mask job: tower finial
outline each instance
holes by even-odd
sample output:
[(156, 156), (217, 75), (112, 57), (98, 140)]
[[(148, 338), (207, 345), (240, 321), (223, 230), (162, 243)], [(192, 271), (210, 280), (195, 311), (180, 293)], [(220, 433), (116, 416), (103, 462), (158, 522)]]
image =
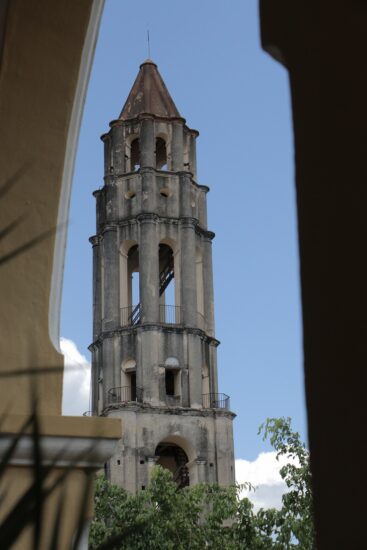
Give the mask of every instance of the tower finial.
[(147, 41), (148, 55), (148, 59), (151, 59), (150, 42), (150, 37), (149, 26), (147, 26)]

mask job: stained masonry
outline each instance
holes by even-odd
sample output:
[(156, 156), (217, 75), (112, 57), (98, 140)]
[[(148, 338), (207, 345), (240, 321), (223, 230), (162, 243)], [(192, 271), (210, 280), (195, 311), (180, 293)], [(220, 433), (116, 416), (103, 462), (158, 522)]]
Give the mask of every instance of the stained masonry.
[(110, 480), (132, 492), (144, 489), (148, 482), (151, 467), (158, 463), (170, 469), (179, 487), (204, 481), (227, 485), (234, 482), (233, 419), (228, 396), (218, 392), (216, 351), (219, 343), (214, 336), (214, 308), (212, 262), (212, 232), (207, 229), (206, 198), (208, 187), (197, 184), (196, 159), (196, 140), (198, 132), (189, 128), (179, 113), (154, 63), (148, 59), (142, 65), (119, 118), (110, 123), (110, 131), (102, 137), (105, 149), (105, 168), (104, 187), (94, 193), (97, 203), (97, 233), (90, 239), (93, 246), (93, 296), (92, 391), (93, 413), (122, 419), (123, 433), (117, 452), (106, 469)]

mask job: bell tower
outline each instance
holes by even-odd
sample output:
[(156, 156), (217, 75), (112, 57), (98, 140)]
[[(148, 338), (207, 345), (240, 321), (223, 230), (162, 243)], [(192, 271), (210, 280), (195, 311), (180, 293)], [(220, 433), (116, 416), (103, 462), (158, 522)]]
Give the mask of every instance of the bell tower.
[(110, 461), (107, 470), (112, 482), (132, 492), (146, 488), (151, 467), (157, 463), (171, 470), (179, 487), (204, 481), (227, 485), (234, 482), (233, 419), (228, 396), (218, 392), (216, 350), (219, 343), (215, 338), (212, 263), (212, 241), (215, 234), (207, 229), (206, 198), (209, 188), (197, 183), (196, 154), (197, 131), (189, 128), (179, 113), (154, 63), (149, 59), (143, 63), (118, 120), (110, 122), (110, 131), (101, 137), (104, 144), (104, 187), (96, 192), (97, 234), (90, 239), (93, 247), (93, 308), (94, 312), (92, 354), (92, 414), (122, 418), (123, 433), (117, 453)]

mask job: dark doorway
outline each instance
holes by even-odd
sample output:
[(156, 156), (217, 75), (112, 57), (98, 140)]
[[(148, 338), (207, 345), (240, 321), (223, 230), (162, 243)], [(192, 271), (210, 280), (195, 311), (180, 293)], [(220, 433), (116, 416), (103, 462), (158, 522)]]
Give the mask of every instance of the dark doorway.
[(188, 458), (184, 450), (176, 444), (170, 443), (161, 443), (156, 447), (155, 455), (159, 457), (157, 464), (158, 464), (172, 472), (173, 478), (179, 489), (180, 489), (189, 485), (189, 472), (187, 466)]
[(136, 401), (136, 374), (135, 372), (130, 374), (131, 393), (131, 401)]
[(165, 379), (166, 395), (173, 396), (175, 395), (175, 375), (174, 371), (166, 369), (165, 375)]

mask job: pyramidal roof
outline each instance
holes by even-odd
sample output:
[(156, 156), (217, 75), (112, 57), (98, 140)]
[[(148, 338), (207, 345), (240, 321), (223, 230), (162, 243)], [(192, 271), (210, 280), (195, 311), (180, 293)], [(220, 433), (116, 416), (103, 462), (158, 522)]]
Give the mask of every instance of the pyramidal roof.
[(145, 113), (167, 118), (180, 118), (180, 115), (168, 91), (155, 63), (149, 59), (140, 65), (140, 70), (119, 117), (122, 120), (127, 120), (135, 118), (140, 114)]

